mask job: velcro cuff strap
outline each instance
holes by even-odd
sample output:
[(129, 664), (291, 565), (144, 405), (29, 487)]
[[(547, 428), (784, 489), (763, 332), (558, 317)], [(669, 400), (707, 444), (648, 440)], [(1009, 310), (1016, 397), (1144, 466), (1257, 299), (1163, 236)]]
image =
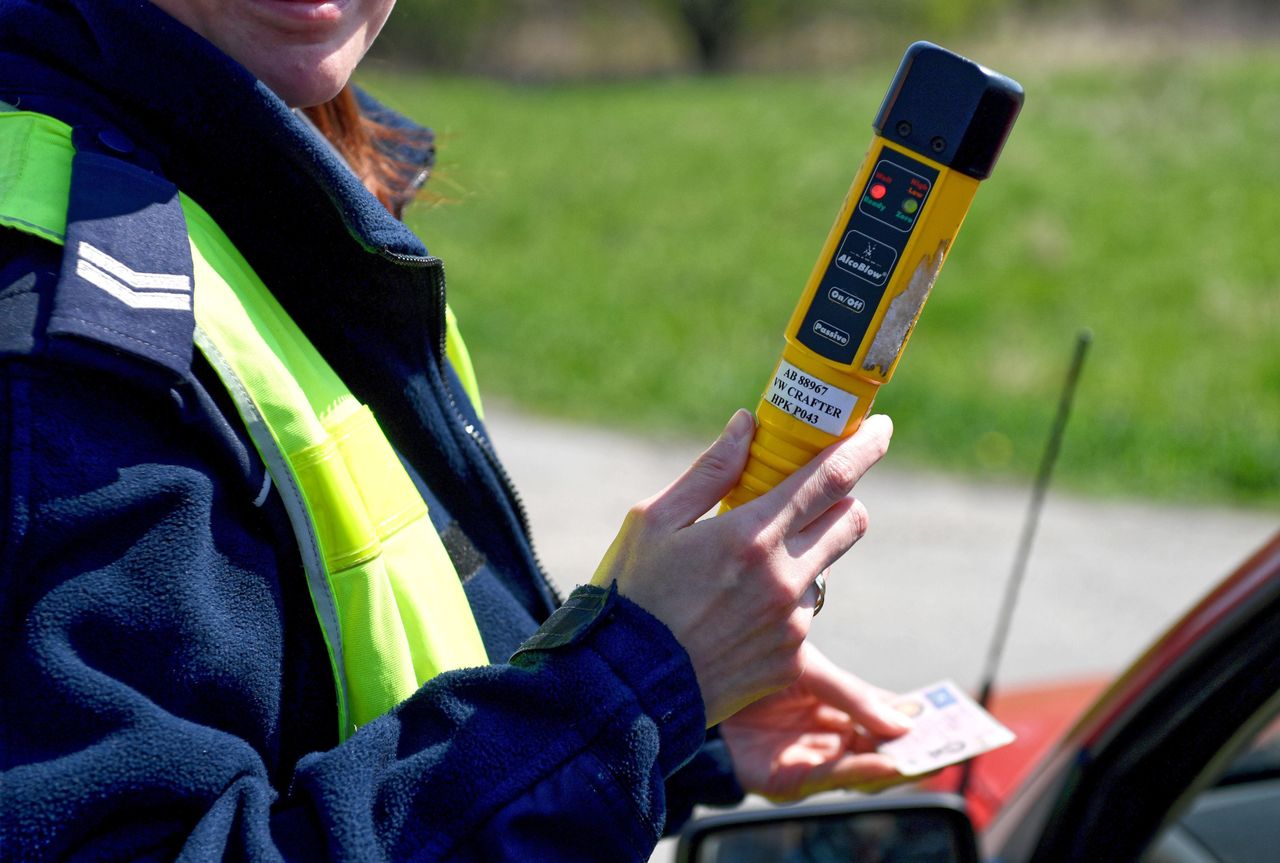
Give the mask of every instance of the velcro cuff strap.
[(580, 642), (604, 619), (612, 606), (616, 604), (618, 597), (615, 583), (607, 589), (589, 585), (580, 586), (574, 590), (561, 606), (550, 616), (534, 634), (523, 643), (512, 656), (512, 660), (524, 653), (561, 648)]

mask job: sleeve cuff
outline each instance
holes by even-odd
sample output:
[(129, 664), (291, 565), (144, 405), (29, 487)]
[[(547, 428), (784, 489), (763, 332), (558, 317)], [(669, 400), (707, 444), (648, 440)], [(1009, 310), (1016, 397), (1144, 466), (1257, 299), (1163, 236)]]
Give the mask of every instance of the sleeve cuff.
[(661, 736), (657, 767), (665, 778), (677, 770), (697, 752), (705, 739), (705, 710), (690, 658), (673, 634), (661, 621), (617, 592), (615, 583), (607, 589), (589, 585), (576, 588), (557, 611), (510, 658), (514, 665), (533, 659), (535, 654), (581, 647), (593, 651), (635, 696), (641, 710), (653, 720)]

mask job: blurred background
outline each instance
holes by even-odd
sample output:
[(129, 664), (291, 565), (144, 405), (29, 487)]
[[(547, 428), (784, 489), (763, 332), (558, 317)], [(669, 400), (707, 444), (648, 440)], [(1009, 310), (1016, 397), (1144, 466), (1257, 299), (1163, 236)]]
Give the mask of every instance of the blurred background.
[[(983, 184), (895, 376), (876, 401), (896, 422), (891, 456), (857, 487), (873, 514), (871, 532), (833, 574), (831, 597), (812, 637), (825, 652), (882, 685), (903, 691), (946, 676), (976, 688), (1017, 536), (1078, 331), (1095, 335), (999, 678), (1000, 685), (1113, 674), (1275, 528), (1280, 507), (1280, 16), (1274, 0), (880, 0), (469, 0), (401, 0), (359, 82), (438, 132), (439, 167), (408, 219), (447, 266), (450, 302), (461, 318), (491, 410), (489, 424), (528, 504), (544, 562), (565, 589), (589, 576), (628, 505), (674, 477), (738, 406), (754, 406), (782, 349), (782, 331), (872, 136), (871, 123), (907, 44), (933, 40), (1021, 81), (1027, 103), (991, 179)], [(672, 860), (669, 840), (652, 859)]]
[(737, 406), (753, 406), (781, 349), (781, 332), (871, 137), (870, 125), (905, 47), (918, 38), (937, 42), (1021, 81), (1027, 103), (991, 179), (983, 184), (894, 380), (876, 401), (896, 422), (894, 462), (1022, 488), (1037, 466), (1077, 330), (1088, 326), (1095, 338), (1054, 483), (1063, 489), (1100, 497), (1222, 504), (1267, 512), (1280, 507), (1280, 13), (1273, 1), (1064, 0), (596, 0), (402, 0), (358, 81), (380, 98), (437, 130), (439, 167), (408, 219), (447, 266), (450, 302), (461, 318), (486, 394), (528, 412), (663, 438), (710, 440)]

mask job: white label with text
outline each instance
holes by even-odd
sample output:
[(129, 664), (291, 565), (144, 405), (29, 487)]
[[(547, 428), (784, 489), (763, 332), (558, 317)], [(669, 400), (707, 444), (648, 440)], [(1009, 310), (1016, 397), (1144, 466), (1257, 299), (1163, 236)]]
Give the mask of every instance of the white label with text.
[(780, 410), (829, 434), (840, 436), (858, 400), (857, 396), (815, 378), (783, 360), (780, 364), (765, 395), (765, 400)]

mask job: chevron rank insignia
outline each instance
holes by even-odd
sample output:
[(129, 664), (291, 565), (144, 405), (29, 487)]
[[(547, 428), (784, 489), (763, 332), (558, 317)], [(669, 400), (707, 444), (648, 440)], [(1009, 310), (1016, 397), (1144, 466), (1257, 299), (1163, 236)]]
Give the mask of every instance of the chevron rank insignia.
[(191, 367), (194, 324), (191, 254), (186, 226), (176, 186), (129, 162), (96, 152), (79, 151), (74, 158), (63, 263), (47, 332), (52, 336), (68, 336), (108, 345), (114, 352), (134, 354), (184, 375)]

